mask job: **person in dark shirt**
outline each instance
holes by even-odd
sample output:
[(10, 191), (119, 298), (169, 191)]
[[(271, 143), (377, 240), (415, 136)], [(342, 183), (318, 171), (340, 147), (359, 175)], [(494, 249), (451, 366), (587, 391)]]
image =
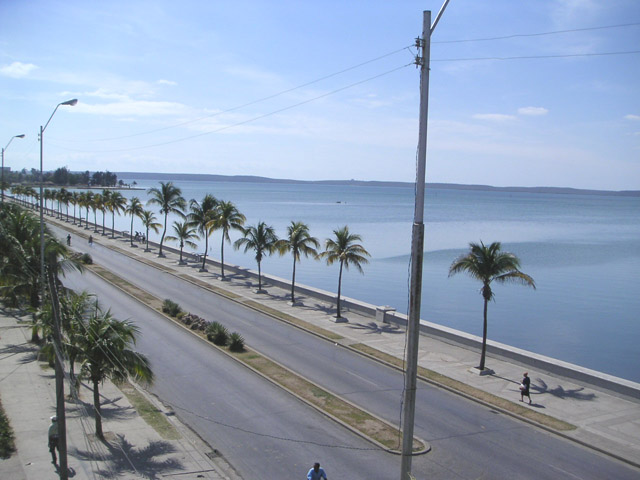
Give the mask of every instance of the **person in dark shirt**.
[(530, 395), (530, 379), (528, 376), (528, 372), (523, 373), (523, 379), (522, 379), (520, 388), (521, 394), (521, 400), (519, 401), (524, 401), (524, 396), (527, 396), (529, 399), (529, 404), (531, 404), (532, 403)]

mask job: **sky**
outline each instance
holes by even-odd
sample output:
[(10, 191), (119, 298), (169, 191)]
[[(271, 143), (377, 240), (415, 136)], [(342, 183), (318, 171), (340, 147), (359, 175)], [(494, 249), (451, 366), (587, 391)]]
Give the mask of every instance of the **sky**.
[[(42, 135), (44, 170), (66, 166), (73, 171), (149, 172), (248, 175), (305, 180), (344, 179), (415, 182), (421, 73), (414, 64), (416, 38), (422, 35), (423, 10), (431, 10), (434, 19), (444, 0), (350, 1), (182, 0), (111, 0), (104, 2), (69, 0), (1, 0), (0, 11), (0, 144), (5, 147), (14, 135), (26, 134), (25, 139), (13, 139), (5, 152), (5, 165), (14, 170), (40, 168), (38, 133), (59, 103), (77, 97), (78, 105), (59, 107)], [(612, 190), (639, 190), (640, 182), (640, 0), (451, 0), (431, 38), (427, 164), (427, 181), (502, 186), (552, 186)]]

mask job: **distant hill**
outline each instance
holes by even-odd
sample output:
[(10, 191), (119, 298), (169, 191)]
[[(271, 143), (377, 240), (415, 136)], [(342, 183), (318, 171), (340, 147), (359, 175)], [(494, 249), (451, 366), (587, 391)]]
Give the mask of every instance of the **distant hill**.
[[(348, 180), (330, 180), (310, 181), (286, 179), (275, 179), (266, 177), (242, 175), (238, 176), (231, 176), (208, 174), (162, 173), (132, 172), (116, 172), (119, 179), (133, 180), (142, 179), (164, 181), (181, 181), (232, 182), (259, 183), (300, 184), (368, 186), (375, 187), (402, 187), (413, 188), (414, 182), (395, 182)], [(640, 197), (640, 190), (611, 191), (607, 190), (595, 190), (558, 187), (497, 187), (486, 185), (471, 185), (444, 183), (427, 183), (427, 188), (438, 189), (471, 190), (509, 192), (591, 195), (624, 196)]]

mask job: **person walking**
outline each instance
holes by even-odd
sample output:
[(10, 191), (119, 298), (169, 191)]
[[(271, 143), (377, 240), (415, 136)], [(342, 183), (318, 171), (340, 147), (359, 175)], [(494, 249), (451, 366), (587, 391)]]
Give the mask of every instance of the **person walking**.
[(529, 404), (533, 403), (532, 402), (530, 395), (530, 379), (528, 376), (528, 372), (523, 373), (523, 379), (522, 379), (520, 387), (521, 395), (521, 403), (523, 400), (526, 395), (529, 399)]
[(312, 468), (309, 471), (307, 475), (307, 480), (320, 480), (322, 479), (327, 480), (327, 476), (325, 472), (321, 467), (320, 469), (320, 463), (316, 462)]
[(58, 434), (58, 425), (56, 416), (51, 416), (51, 423), (48, 429), (48, 442), (49, 450), (52, 456), (52, 463), (57, 466), (56, 448), (59, 453)]
[(70, 246), (71, 246), (71, 236), (69, 233), (67, 236), (67, 245)]
[(90, 248), (93, 244), (93, 237), (94, 236), (90, 235), (88, 241)]

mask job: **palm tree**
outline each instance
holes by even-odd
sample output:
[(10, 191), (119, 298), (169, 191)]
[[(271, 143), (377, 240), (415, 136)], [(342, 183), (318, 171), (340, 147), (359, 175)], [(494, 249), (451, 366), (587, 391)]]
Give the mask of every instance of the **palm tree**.
[(70, 204), (73, 198), (72, 194), (67, 189), (63, 188), (60, 189), (58, 197), (60, 203), (65, 206), (66, 212), (66, 220), (68, 223), (69, 219), (69, 202)]
[(152, 384), (154, 376), (146, 356), (131, 350), (140, 331), (132, 322), (114, 319), (110, 311), (99, 310), (89, 318), (84, 335), (78, 336), (78, 357), (81, 362), (81, 376), (90, 380), (93, 385), (93, 398), (95, 413), (96, 436), (104, 440), (100, 402), (99, 385), (106, 379), (110, 379), (115, 382), (125, 381), (130, 375), (136, 380)]
[(162, 234), (158, 256), (163, 257), (162, 249), (167, 227), (167, 218), (169, 213), (174, 213), (183, 218), (185, 217), (183, 211), (186, 207), (186, 202), (181, 193), (181, 189), (173, 185), (173, 182), (160, 182), (161, 187), (159, 189), (154, 187), (150, 188), (147, 193), (152, 196), (147, 203), (150, 204), (156, 204), (160, 206), (160, 213), (164, 215), (164, 229)]
[(133, 241), (134, 235), (133, 237), (134, 219), (136, 217), (141, 218), (142, 213), (144, 210), (142, 203), (138, 197), (132, 197), (124, 213), (131, 216), (131, 220), (130, 241), (131, 247), (134, 247)]
[(187, 217), (190, 225), (196, 228), (198, 233), (204, 238), (205, 242), (204, 254), (200, 271), (206, 271), (205, 267), (208, 248), (208, 240), (214, 228), (211, 224), (211, 222), (214, 218), (215, 211), (218, 201), (212, 194), (206, 194), (200, 203), (193, 198), (190, 202), (190, 212)]
[(259, 281), (258, 292), (262, 294), (261, 271), (261, 262), (264, 254), (271, 254), (275, 249), (275, 245), (278, 240), (273, 227), (267, 225), (261, 221), (256, 226), (252, 226), (242, 229), (243, 237), (237, 240), (234, 244), (235, 250), (244, 247), (245, 254), (250, 249), (255, 251), (255, 260), (257, 261), (259, 276)]
[(75, 191), (71, 193), (70, 203), (73, 205), (73, 223), (75, 226), (76, 220), (76, 208), (80, 203), (80, 193), (76, 191)]
[(298, 222), (292, 221), (287, 228), (287, 238), (279, 240), (276, 246), (281, 256), (287, 252), (291, 252), (293, 257), (293, 267), (291, 287), (291, 303), (295, 305), (295, 299), (294, 295), (295, 287), (296, 264), (301, 258), (301, 254), (307, 257), (311, 255), (316, 259), (318, 255), (317, 249), (320, 245), (318, 239), (310, 235), (308, 226), (302, 222)]
[(186, 245), (194, 249), (197, 248), (197, 244), (191, 240), (199, 240), (199, 236), (195, 233), (196, 229), (187, 222), (182, 222), (174, 221), (173, 226), (173, 230), (176, 236), (167, 236), (165, 240), (178, 242), (180, 247), (180, 256), (179, 263), (184, 265), (183, 258), (183, 247)]
[(222, 230), (221, 251), (221, 277), (223, 281), (225, 279), (224, 268), (224, 247), (225, 241), (230, 243), (229, 231), (232, 229), (242, 231), (246, 218), (231, 201), (220, 201), (217, 206), (215, 214), (215, 228)]
[(357, 243), (362, 240), (360, 235), (350, 233), (347, 225), (342, 228), (334, 230), (335, 239), (328, 238), (325, 242), (325, 249), (318, 257), (325, 258), (327, 265), (331, 265), (336, 262), (340, 263), (337, 302), (337, 318), (341, 317), (340, 299), (341, 297), (341, 284), (343, 268), (348, 270), (350, 265), (354, 266), (360, 273), (363, 273), (362, 264), (367, 264), (369, 260), (365, 257), (371, 256), (361, 244)]
[[(90, 205), (94, 215), (94, 233), (98, 233), (97, 215), (97, 211), (100, 210), (103, 212), (103, 222), (104, 220), (104, 212), (103, 207), (104, 209), (103, 196), (100, 194), (93, 194), (91, 198), (91, 205)], [(104, 234), (104, 228), (103, 231)]]
[(101, 200), (100, 209), (102, 213), (102, 236), (106, 235), (105, 221), (106, 215), (106, 211), (109, 210), (109, 206), (111, 201), (112, 192), (110, 190), (104, 189), (101, 196)]
[(123, 212), (126, 208), (127, 204), (127, 200), (121, 193), (117, 191), (112, 191), (107, 202), (107, 206), (112, 214), (112, 239), (115, 238), (115, 215)]
[(483, 342), (479, 370), (483, 371), (485, 367), (486, 344), (487, 336), (487, 312), (488, 302), (494, 298), (494, 294), (491, 288), (491, 282), (506, 283), (517, 283), (535, 288), (535, 283), (532, 277), (520, 271), (520, 261), (514, 254), (502, 251), (500, 242), (494, 242), (487, 247), (481, 241), (480, 244), (470, 243), (470, 251), (458, 257), (449, 268), (449, 276), (465, 271), (469, 276), (482, 282), (481, 292), (484, 301)]
[(146, 234), (145, 239), (146, 243), (145, 252), (149, 252), (149, 230), (151, 230), (158, 234), (159, 229), (162, 225), (155, 220), (157, 220), (154, 213), (148, 210), (143, 210), (141, 217), (142, 222), (146, 229)]

